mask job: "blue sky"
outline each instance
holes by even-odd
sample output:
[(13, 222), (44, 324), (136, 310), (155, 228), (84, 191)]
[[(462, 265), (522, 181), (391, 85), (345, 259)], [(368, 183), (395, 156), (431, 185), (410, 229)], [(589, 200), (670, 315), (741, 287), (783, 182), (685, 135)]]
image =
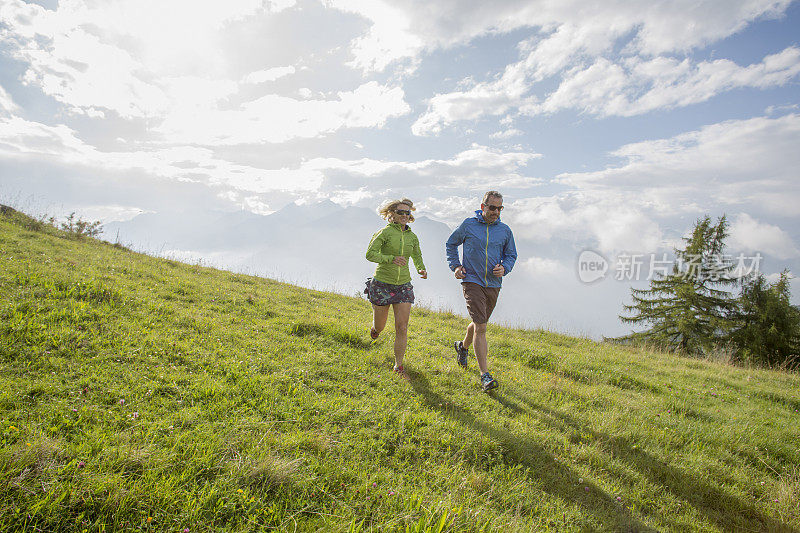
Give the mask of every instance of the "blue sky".
[[(510, 281), (529, 299), (514, 309), (515, 317), (539, 301), (527, 324), (536, 325), (561, 296), (612, 318), (593, 322), (591, 312), (563, 308), (550, 322), (554, 327), (593, 334), (620, 331), (611, 323), (626, 298), (630, 285), (610, 278), (588, 286), (577, 281), (575, 262), (582, 249), (596, 250), (614, 264), (620, 254), (669, 252), (700, 216), (726, 214), (731, 223), (730, 253), (763, 254), (763, 270), (773, 277), (782, 269), (800, 270), (800, 151), (800, 3), (786, 0), (630, 1), (588, 2), (352, 0), (233, 0), (225, 2), (127, 0), (39, 2), (5, 0), (0, 7), (0, 201), (60, 215), (73, 211), (108, 223), (130, 220), (143, 213), (249, 211), (267, 215), (293, 202), (306, 203), (329, 199), (341, 205), (374, 209), (387, 198), (407, 196), (417, 201), (419, 214), (453, 226), (475, 209), (484, 190), (498, 188), (507, 196), (504, 218), (522, 244), (519, 266)], [(423, 243), (438, 260), (439, 243)]]

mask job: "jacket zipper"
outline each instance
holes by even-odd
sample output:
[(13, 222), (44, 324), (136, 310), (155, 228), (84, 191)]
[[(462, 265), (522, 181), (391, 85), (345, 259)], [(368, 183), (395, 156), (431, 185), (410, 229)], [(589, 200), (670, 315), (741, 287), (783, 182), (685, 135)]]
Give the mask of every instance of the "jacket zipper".
[(484, 281), (486, 286), (488, 287), (488, 256), (489, 234), (489, 226), (487, 222), (486, 229), (486, 257), (485, 272)]
[[(400, 255), (403, 256), (404, 248), (404, 233), (402, 228), (400, 229), (401, 235), (401, 248)], [(396, 284), (399, 284), (400, 276), (401, 271), (399, 266), (398, 265), (397, 271), (397, 275)]]

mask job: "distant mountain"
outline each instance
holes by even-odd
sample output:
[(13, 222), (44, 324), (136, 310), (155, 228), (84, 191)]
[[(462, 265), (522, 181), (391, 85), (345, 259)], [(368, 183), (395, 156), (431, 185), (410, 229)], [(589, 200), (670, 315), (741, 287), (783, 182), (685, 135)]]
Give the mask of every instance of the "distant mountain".
[[(299, 205), (293, 203), (269, 215), (259, 215), (243, 211), (224, 213), (207, 213), (191, 212), (142, 214), (126, 222), (107, 224), (104, 236), (143, 251), (202, 257), (205, 263), (240, 271), (268, 276), (309, 286), (347, 291), (356, 289), (374, 270), (375, 265), (366, 260), (365, 252), (371, 236), (387, 224), (374, 210), (358, 207), (343, 207), (329, 200), (316, 203)], [(445, 260), (444, 244), (451, 231), (447, 225), (422, 216), (411, 225), (420, 240), (424, 258), (430, 277), (422, 293), (439, 288), (442, 281), (450, 276)]]

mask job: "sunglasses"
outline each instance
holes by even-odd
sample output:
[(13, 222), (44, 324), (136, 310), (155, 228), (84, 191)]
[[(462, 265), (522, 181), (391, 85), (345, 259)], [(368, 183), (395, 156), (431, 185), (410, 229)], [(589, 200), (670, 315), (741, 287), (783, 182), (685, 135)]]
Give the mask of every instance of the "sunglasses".
[(502, 211), (504, 207), (501, 205), (502, 206), (487, 205), (488, 210), (493, 211)]
[(397, 210), (394, 212), (398, 215), (405, 216), (409, 216), (411, 215), (411, 211), (409, 210)]

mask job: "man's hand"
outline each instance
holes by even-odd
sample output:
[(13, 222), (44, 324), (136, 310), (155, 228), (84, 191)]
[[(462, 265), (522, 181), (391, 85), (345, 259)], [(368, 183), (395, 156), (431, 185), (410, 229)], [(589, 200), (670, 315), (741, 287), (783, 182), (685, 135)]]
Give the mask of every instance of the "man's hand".
[(498, 277), (502, 277), (505, 273), (505, 269), (504, 268), (501, 264), (498, 264), (494, 267), (492, 272), (494, 276)]
[(419, 270), (418, 272), (422, 279), (427, 279), (427, 274), (426, 270)]
[(455, 269), (454, 274), (456, 279), (464, 279), (466, 276), (466, 271), (463, 266), (460, 266)]
[(401, 256), (395, 256), (394, 260), (393, 258), (393, 263), (399, 266), (403, 266), (406, 265), (407, 261), (405, 257)]

